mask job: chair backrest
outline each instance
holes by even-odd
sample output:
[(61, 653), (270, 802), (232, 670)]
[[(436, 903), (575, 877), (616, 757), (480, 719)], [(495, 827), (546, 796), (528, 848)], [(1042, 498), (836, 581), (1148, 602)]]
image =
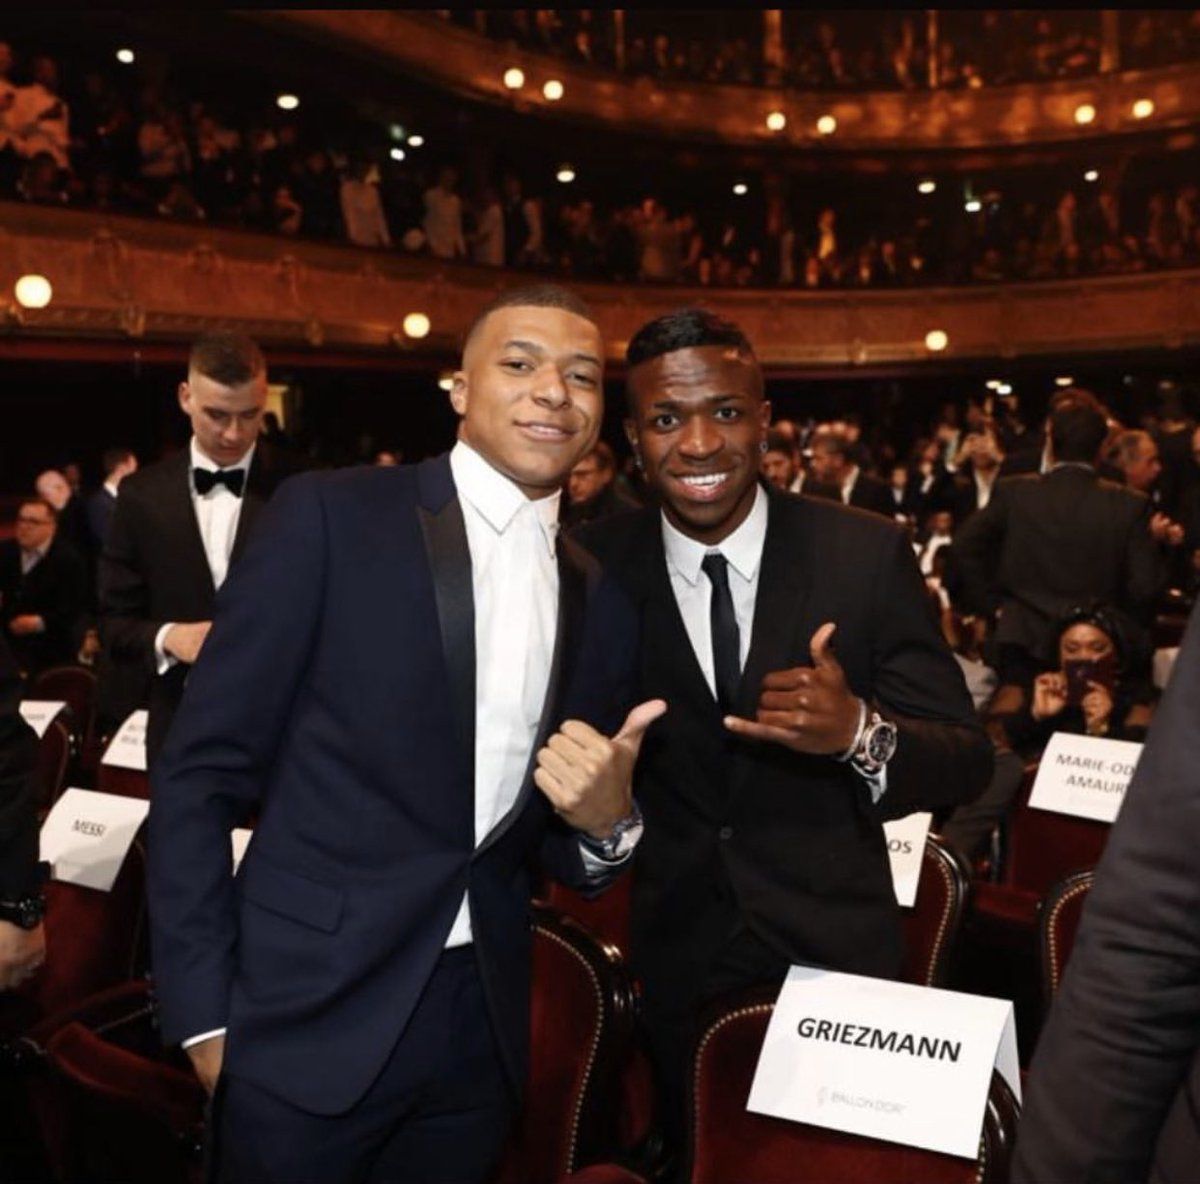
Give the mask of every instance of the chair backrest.
[(948, 979), (955, 946), (969, 902), (971, 879), (970, 870), (959, 855), (936, 835), (928, 834), (926, 841), (917, 895), (913, 906), (904, 910), (905, 961), (901, 976), (905, 981), (928, 986), (944, 986)]
[(74, 722), (76, 740), (82, 745), (90, 736), (94, 727), (97, 679), (95, 674), (90, 668), (74, 665), (50, 667), (33, 678), (28, 693), (29, 698), (65, 701), (69, 706)]
[(969, 1160), (788, 1121), (747, 1111), (746, 1103), (773, 1006), (773, 995), (758, 990), (727, 998), (707, 1014), (695, 1051), (689, 1083), (688, 1181), (692, 1184), (728, 1184), (732, 1181), (752, 1181), (756, 1184), (860, 1184), (864, 1181), (918, 1181), (922, 1184), (1003, 1184), (1007, 1179), (1017, 1120), (1017, 1104), (1000, 1076), (994, 1074), (977, 1159)]
[(96, 786), (98, 791), (145, 800), (150, 800), (150, 784), (148, 772), (101, 764), (97, 768)]
[(1095, 868), (1111, 830), (1109, 824), (1034, 808), (1029, 805), (1029, 797), (1037, 771), (1037, 765), (1026, 768), (1025, 777), (1009, 818), (1000, 883), (1006, 886), (1042, 896), (1064, 877), (1077, 871)]
[(633, 990), (619, 955), (571, 918), (543, 905), (535, 905), (533, 915), (531, 1027), (531, 1063), (524, 1108), (496, 1179), (503, 1184), (553, 1184), (578, 1166), (609, 1154), (614, 1146), (618, 1075), (628, 1053), (633, 1020)]
[(1039, 918), (1039, 932), (1044, 996), (1048, 1005), (1061, 985), (1064, 970), (1073, 948), (1086, 900), (1094, 881), (1094, 872), (1088, 870), (1068, 876), (1053, 888), (1042, 901)]
[(630, 949), (630, 924), (632, 888), (635, 871), (629, 871), (618, 878), (615, 883), (597, 896), (589, 898), (554, 881), (548, 882), (542, 895), (550, 907), (582, 923), (591, 933), (618, 950), (624, 958), (628, 958)]
[(36, 771), (37, 799), (38, 812), (45, 813), (59, 797), (65, 787), (72, 751), (71, 733), (59, 717), (50, 721), (38, 744)]

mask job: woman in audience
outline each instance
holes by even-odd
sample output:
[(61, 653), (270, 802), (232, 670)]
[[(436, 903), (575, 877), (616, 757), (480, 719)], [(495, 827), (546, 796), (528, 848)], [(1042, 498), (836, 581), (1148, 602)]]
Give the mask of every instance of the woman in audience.
[(1133, 671), (1132, 655), (1115, 615), (1103, 606), (1091, 605), (1073, 610), (1059, 624), (1057, 635), (1057, 668), (1037, 675), (1029, 686), (1003, 685), (997, 692), (988, 714), (989, 728), (997, 750), (992, 782), (978, 800), (955, 811), (942, 829), (942, 836), (971, 861), (984, 849), (994, 826), (1004, 817), (1019, 788), (1027, 764), (1038, 759), (1055, 731), (1141, 742), (1151, 719), (1153, 691)]

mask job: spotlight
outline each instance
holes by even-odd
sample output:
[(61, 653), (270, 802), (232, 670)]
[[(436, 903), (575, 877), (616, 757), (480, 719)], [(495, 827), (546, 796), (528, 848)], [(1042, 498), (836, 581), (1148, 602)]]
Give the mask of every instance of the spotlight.
[(824, 136), (832, 135), (837, 130), (837, 119), (829, 113), (818, 118), (816, 122), (816, 129), (818, 133)]
[(969, 213), (978, 213), (982, 208), (982, 203), (977, 199), (970, 199), (965, 202), (965, 210)]
[(1086, 182), (1093, 183), (1099, 180), (1099, 172), (1093, 168), (1084, 173), (1084, 179)]
[(1146, 98), (1142, 98), (1134, 102), (1131, 109), (1133, 117), (1140, 120), (1147, 118), (1153, 114), (1155, 110), (1155, 104), (1153, 100)]
[(568, 184), (574, 181), (576, 177), (576, 173), (572, 166), (565, 164), (560, 166), (556, 173), (556, 179), (561, 183)]
[(398, 162), (404, 161), (406, 155), (403, 149), (398, 147), (394, 147), (390, 149), (389, 155), (392, 160)]
[(1074, 115), (1075, 122), (1079, 125), (1088, 125), (1095, 121), (1096, 115), (1096, 109), (1091, 103), (1082, 103), (1075, 108)]
[(1010, 383), (1001, 383), (996, 389), (997, 395), (1004, 396), (1012, 394), (1013, 389)]
[(442, 391), (449, 392), (453, 386), (453, 377), (449, 374), (444, 374), (438, 378), (438, 386)]
[(1075, 381), (1074, 376), (1060, 376), (1055, 378), (1055, 384), (1059, 387), (1069, 387), (1073, 385)]
[(43, 309), (50, 303), (52, 296), (52, 288), (47, 278), (39, 274), (27, 274), (20, 277), (14, 285), (14, 294), (17, 301), (22, 307), (30, 309)]
[(743, 182), (736, 182), (731, 189), (735, 196), (743, 196), (747, 194), (748, 190), (747, 184)]
[(297, 109), (300, 104), (299, 98), (295, 94), (285, 93), (277, 96), (276, 103), (279, 108), (286, 111), (291, 111)]
[(786, 126), (787, 122), (787, 118), (783, 111), (774, 110), (767, 114), (765, 122), (768, 129), (775, 132), (783, 130)]
[(406, 336), (413, 339), (420, 339), (426, 337), (430, 331), (431, 325), (429, 317), (421, 312), (413, 312), (406, 315), (402, 324), (403, 331)]
[(506, 70), (503, 76), (503, 83), (505, 87), (511, 90), (516, 90), (521, 88), (525, 82), (525, 76), (523, 71), (515, 66)]
[(949, 343), (948, 335), (942, 330), (939, 329), (929, 330), (925, 337), (925, 347), (932, 352), (940, 352), (945, 350)]
[(926, 179), (919, 182), (917, 188), (919, 193), (925, 195), (933, 194), (936, 190), (937, 186), (935, 181), (931, 179)]
[(407, 143), (411, 148), (419, 148), (423, 146), (425, 141), (423, 136), (419, 134), (413, 134), (408, 137)]
[(1004, 384), (1002, 380), (996, 379), (990, 379), (985, 384), (986, 388), (993, 391), (998, 391)]
[(121, 48), (116, 51), (116, 59), (122, 64), (126, 65), (133, 64), (135, 60), (135, 55), (133, 50), (128, 48)]
[(564, 86), (562, 82), (556, 79), (551, 79), (544, 84), (542, 90), (544, 97), (547, 101), (555, 102), (561, 99), (564, 94)]

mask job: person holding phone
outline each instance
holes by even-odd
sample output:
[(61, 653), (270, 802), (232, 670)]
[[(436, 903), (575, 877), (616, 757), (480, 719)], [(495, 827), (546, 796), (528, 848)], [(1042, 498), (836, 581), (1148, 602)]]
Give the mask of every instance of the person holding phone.
[(1094, 603), (1075, 608), (1059, 621), (1056, 630), (1057, 668), (1036, 675), (1028, 686), (1009, 684), (1000, 687), (988, 713), (989, 731), (996, 746), (996, 759), (991, 784), (977, 801), (957, 808), (942, 828), (942, 836), (971, 861), (985, 847), (994, 825), (1003, 819), (1020, 786), (1027, 763), (1039, 759), (1051, 736), (1058, 731), (1139, 742), (1144, 739), (1152, 714), (1152, 690), (1140, 679), (1130, 677), (1130, 646), (1115, 617), (1103, 604)]

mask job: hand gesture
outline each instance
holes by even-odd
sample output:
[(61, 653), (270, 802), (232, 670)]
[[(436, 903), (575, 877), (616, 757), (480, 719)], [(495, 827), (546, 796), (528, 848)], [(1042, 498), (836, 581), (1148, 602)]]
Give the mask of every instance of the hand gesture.
[(1033, 694), (1033, 702), (1031, 712), (1033, 719), (1040, 722), (1057, 715), (1065, 708), (1067, 700), (1067, 686), (1065, 676), (1059, 672), (1050, 672), (1038, 676), (1034, 681)]
[(1087, 734), (1092, 735), (1101, 735), (1107, 732), (1113, 708), (1113, 700), (1108, 688), (1099, 682), (1089, 681), (1088, 692), (1081, 700), (1081, 709), (1085, 719)]
[(777, 743), (801, 753), (820, 755), (841, 755), (855, 740), (861, 709), (860, 700), (850, 691), (842, 668), (833, 653), (831, 641), (837, 625), (828, 621), (815, 632), (809, 644), (813, 665), (769, 673), (764, 679), (755, 721), (727, 715), (724, 726), (739, 736)]
[(46, 947), (44, 926), (40, 924), (30, 931), (9, 922), (0, 922), (0, 990), (17, 988), (40, 968), (45, 959)]
[(643, 703), (633, 709), (616, 735), (611, 740), (578, 719), (566, 721), (538, 752), (534, 780), (559, 815), (571, 826), (601, 840), (609, 837), (616, 823), (630, 814), (632, 807), (632, 774), (645, 732), (667, 709), (666, 701), (655, 699)]

